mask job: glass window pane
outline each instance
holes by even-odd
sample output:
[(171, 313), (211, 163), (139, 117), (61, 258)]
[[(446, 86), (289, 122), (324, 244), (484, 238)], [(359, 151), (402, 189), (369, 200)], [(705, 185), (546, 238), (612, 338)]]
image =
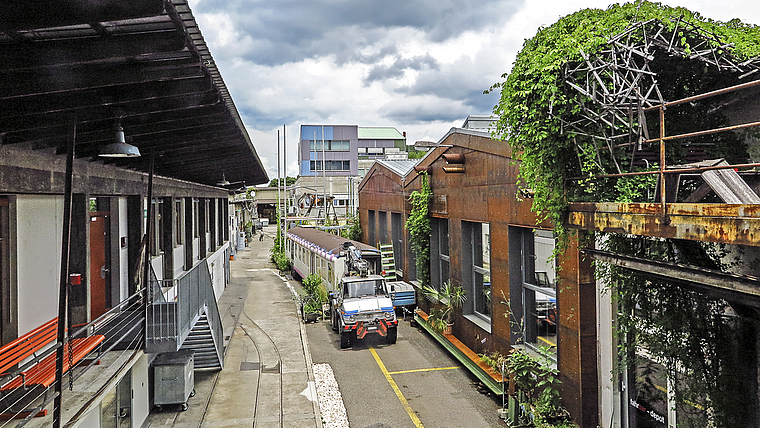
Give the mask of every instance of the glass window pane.
[(543, 287), (552, 287), (555, 283), (556, 271), (552, 257), (555, 245), (555, 240), (551, 231), (541, 230), (534, 231), (534, 244), (535, 266), (534, 275), (526, 275), (527, 282)]
[(448, 223), (448, 219), (442, 219), (438, 221), (439, 226), (440, 254), (449, 255), (449, 238)]
[(524, 327), (525, 331), (525, 342), (536, 347), (547, 346), (552, 348), (552, 354), (556, 348), (557, 322), (557, 310), (556, 299), (552, 294), (539, 292), (525, 287), (523, 296), (524, 300), (523, 302), (526, 314)]

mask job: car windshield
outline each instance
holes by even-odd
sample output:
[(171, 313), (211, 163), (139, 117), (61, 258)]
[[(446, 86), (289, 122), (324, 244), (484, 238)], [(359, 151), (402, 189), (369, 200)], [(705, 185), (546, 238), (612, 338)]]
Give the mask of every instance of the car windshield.
[(366, 296), (373, 296), (378, 294), (383, 295), (384, 291), (382, 287), (382, 281), (374, 280), (367, 280), (365, 281), (358, 281), (345, 283), (344, 288), (344, 297), (349, 298), (356, 298)]

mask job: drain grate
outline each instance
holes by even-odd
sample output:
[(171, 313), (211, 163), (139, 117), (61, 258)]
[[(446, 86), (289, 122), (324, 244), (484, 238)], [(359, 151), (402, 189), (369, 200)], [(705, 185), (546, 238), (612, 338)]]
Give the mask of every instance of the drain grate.
[(260, 368), (260, 362), (250, 362), (242, 361), (240, 365), (240, 371), (248, 371), (259, 370)]

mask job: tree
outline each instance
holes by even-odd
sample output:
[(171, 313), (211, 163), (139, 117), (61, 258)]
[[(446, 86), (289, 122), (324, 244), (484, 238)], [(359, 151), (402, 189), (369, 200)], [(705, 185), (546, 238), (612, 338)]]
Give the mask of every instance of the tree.
[[(288, 176), (285, 180), (285, 184), (286, 186), (290, 186), (294, 185), (297, 179), (296, 177), (292, 177)], [(270, 181), (268, 188), (269, 187), (278, 187), (278, 180), (279, 179), (275, 178)], [(279, 180), (279, 184), (283, 183), (283, 179), (281, 177)]]

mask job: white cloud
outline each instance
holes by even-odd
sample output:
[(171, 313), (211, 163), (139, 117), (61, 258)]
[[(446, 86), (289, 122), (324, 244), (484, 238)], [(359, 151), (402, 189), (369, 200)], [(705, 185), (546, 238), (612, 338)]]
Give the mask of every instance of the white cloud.
[[(277, 176), (277, 131), (286, 125), (288, 145), (288, 175), (297, 175), (296, 149), (300, 124), (344, 124), (393, 126), (408, 133), (408, 141), (427, 140), (437, 141), (453, 126), (460, 126), (468, 114), (488, 114), (497, 99), (494, 93), (488, 98), (481, 93), (508, 72), (525, 39), (533, 37), (540, 26), (550, 26), (562, 17), (587, 7), (608, 8), (608, 0), (558, 1), (493, 0), (489, 1), (390, 0), (379, 5), (372, 2), (337, 2), (326, 0), (296, 0), (287, 3), (254, 1), (190, 0), (201, 29), (270, 177)], [(705, 0), (675, 0), (667, 2), (671, 6), (682, 6), (713, 19), (724, 21), (739, 17), (745, 22), (760, 24), (760, 10), (754, 1), (734, 0), (729, 8), (723, 3)]]

